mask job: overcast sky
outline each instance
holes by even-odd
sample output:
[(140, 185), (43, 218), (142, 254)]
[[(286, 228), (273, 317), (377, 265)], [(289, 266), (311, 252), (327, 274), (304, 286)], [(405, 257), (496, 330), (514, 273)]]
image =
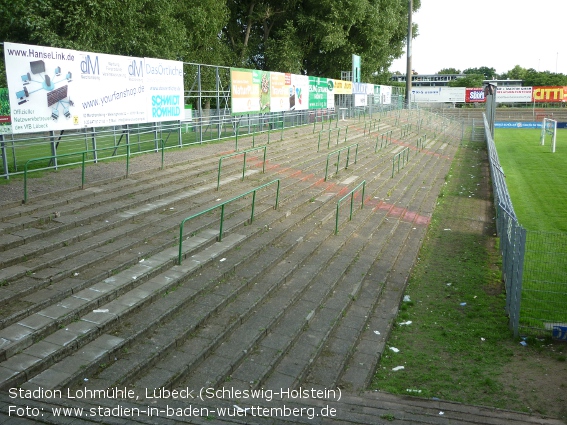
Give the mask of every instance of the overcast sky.
[[(567, 0), (421, 0), (421, 6), (418, 12), (413, 14), (413, 22), (418, 24), (419, 34), (412, 42), (412, 69), (421, 74), (433, 74), (444, 68), (455, 68), (461, 71), (465, 69), (485, 66), (495, 68), (497, 73), (507, 72), (516, 65), (541, 71), (547, 71), (567, 74)], [(403, 57), (394, 61), (390, 69), (405, 74), (407, 57), (405, 51)]]

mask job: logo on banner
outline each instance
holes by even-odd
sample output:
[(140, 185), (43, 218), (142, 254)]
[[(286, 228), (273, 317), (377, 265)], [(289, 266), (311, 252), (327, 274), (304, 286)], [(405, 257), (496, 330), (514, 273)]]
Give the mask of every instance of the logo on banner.
[(98, 56), (96, 56), (93, 62), (90, 55), (86, 55), (84, 60), (80, 61), (81, 78), (86, 79), (93, 79), (100, 80), (99, 65)]
[(139, 66), (136, 61), (137, 60), (132, 60), (131, 64), (128, 67), (128, 73), (131, 77), (135, 77), (142, 78), (143, 76), (143, 65), (141, 59), (139, 62)]
[(98, 57), (97, 55), (94, 61), (94, 63), (91, 59), (90, 55), (86, 55), (86, 58), (80, 63), (81, 71), (84, 74), (90, 74), (95, 75), (93, 74), (99, 75), (99, 68)]
[(481, 101), (485, 100), (484, 93), (483, 91), (471, 91), (470, 94), (470, 100), (473, 101)]

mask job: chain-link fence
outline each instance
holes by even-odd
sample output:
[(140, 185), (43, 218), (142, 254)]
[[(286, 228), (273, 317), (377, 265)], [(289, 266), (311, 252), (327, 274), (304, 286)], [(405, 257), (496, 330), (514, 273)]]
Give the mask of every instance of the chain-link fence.
[(500, 249), (502, 257), (502, 276), (506, 290), (506, 311), (509, 316), (509, 325), (515, 336), (521, 335), (538, 335), (549, 334), (558, 339), (567, 339), (567, 233), (528, 231), (521, 226), (514, 211), (505, 180), (505, 175), (499, 161), (495, 146), (486, 117), (484, 117), (485, 135), (487, 144), (497, 219), (497, 230), (500, 240)]

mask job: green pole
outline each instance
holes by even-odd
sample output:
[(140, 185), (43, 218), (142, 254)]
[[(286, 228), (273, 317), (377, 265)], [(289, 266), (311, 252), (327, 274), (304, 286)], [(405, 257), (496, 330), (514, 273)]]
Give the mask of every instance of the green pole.
[(82, 155), (82, 175), (81, 182), (82, 180), (81, 189), (84, 189), (85, 179), (85, 156), (86, 152), (83, 152)]

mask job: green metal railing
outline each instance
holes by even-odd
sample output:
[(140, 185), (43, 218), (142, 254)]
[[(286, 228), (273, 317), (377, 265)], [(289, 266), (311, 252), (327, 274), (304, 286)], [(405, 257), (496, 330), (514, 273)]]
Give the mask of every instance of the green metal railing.
[(360, 183), (347, 194), (338, 200), (336, 208), (335, 234), (338, 234), (339, 218), (339, 210), (341, 202), (345, 199), (350, 196), (350, 210), (349, 221), (352, 220), (354, 195), (358, 188), (362, 187), (361, 206), (361, 210), (363, 208), (364, 204), (365, 180)]
[(356, 147), (355, 156), (355, 164), (357, 161), (358, 147), (358, 143), (356, 143), (332, 152), (327, 155), (326, 167), (325, 174), (325, 181), (327, 181), (328, 174), (329, 160), (332, 155), (337, 154), (336, 171), (337, 174), (339, 172), (340, 154), (342, 151), (347, 150), (347, 157), (345, 169), (348, 169), (350, 157), (350, 150), (352, 147)]
[(366, 134), (367, 128), (368, 126), (368, 134), (370, 134), (370, 132), (374, 130), (378, 130), (379, 132), (380, 126), (380, 118), (365, 122), (364, 127), (364, 134)]
[[(24, 198), (23, 203), (27, 203), (28, 197), (28, 172), (29, 164), (35, 162), (46, 160), (49, 160), (55, 162), (60, 158), (75, 156), (81, 156), (81, 189), (84, 189), (85, 181), (85, 165), (87, 161), (86, 159), (88, 154), (96, 154), (106, 150), (113, 150), (116, 152), (119, 146), (111, 146), (113, 147), (102, 148), (94, 150), (88, 150), (70, 153), (49, 156), (29, 159), (24, 165)], [(131, 154), (131, 144), (125, 145), (126, 151), (126, 177), (129, 177), (129, 162)], [(161, 169), (164, 170), (164, 156), (165, 142), (163, 139), (159, 139), (161, 146)], [(119, 156), (113, 154), (112, 156), (103, 158), (96, 159), (99, 161)], [(36, 169), (30, 171), (42, 171), (37, 169)], [(67, 166), (71, 166), (75, 164), (70, 164)]]
[(400, 161), (402, 164), (402, 168), (404, 168), (405, 164), (410, 161), (409, 160), (409, 156), (410, 150), (408, 146), (401, 151), (397, 153), (393, 156), (392, 163), (392, 174), (391, 178), (393, 178), (395, 173), (396, 163), (397, 161), (397, 170), (399, 173), (400, 167)]
[[(270, 143), (271, 135), (274, 131), (280, 131), (280, 141), (282, 141), (284, 134), (285, 124), (283, 120), (277, 120), (275, 121), (270, 121), (269, 123), (245, 125), (241, 126), (237, 126), (235, 132), (235, 150), (238, 151), (238, 146), (239, 138), (244, 137), (240, 133), (240, 128), (250, 128), (253, 130), (251, 132), (247, 132), (243, 135), (247, 136), (252, 135), (252, 147), (256, 146), (255, 145), (256, 134), (261, 134), (267, 132), (268, 139), (267, 141), (268, 145)], [(266, 125), (268, 125), (268, 129), (266, 131), (261, 129)], [(281, 122), (281, 129), (278, 129), (279, 126)], [(276, 127), (275, 129), (272, 129), (272, 125)], [(260, 130), (257, 128), (260, 127)]]
[(338, 146), (340, 135), (341, 127), (337, 127), (339, 128), (331, 128), (326, 130), (322, 130), (319, 132), (317, 153), (318, 151), (319, 153), (322, 133), (326, 131), (328, 133), (328, 137), (327, 148), (331, 147), (330, 146), (331, 137), (331, 133), (336, 130), (337, 132), (337, 138), (336, 143)]
[[(327, 116), (327, 121), (329, 124), (329, 129), (331, 126), (333, 121), (333, 117), (335, 117), (335, 122), (336, 122), (335, 126), (338, 126), (339, 116), (338, 118), (338, 113), (327, 113), (326, 118)], [(320, 124), (321, 122), (321, 130), (324, 130), (325, 116), (326, 115), (322, 114)], [(315, 132), (317, 124), (319, 121), (317, 120), (317, 116), (316, 114), (313, 124), (313, 135)]]
[(427, 135), (425, 134), (423, 135), (425, 136), (418, 138), (416, 145), (418, 152), (425, 148), (425, 144), (427, 139)]
[(240, 155), (243, 155), (243, 163), (242, 176), (242, 180), (244, 180), (246, 167), (246, 156), (248, 152), (263, 150), (262, 174), (265, 172), (266, 152), (266, 146), (261, 146), (252, 148), (242, 151), (238, 152), (234, 152), (234, 153), (221, 156), (219, 160), (217, 179), (217, 191), (219, 190), (222, 161), (223, 159)]
[(380, 143), (380, 149), (392, 143), (392, 136), (393, 130), (392, 130), (385, 132), (377, 136), (375, 147), (375, 154), (378, 150), (378, 143)]
[(402, 138), (406, 136), (410, 133), (412, 128), (412, 124), (410, 123), (401, 126), (400, 131), (400, 137)]
[(181, 265), (182, 261), (182, 256), (183, 232), (185, 223), (190, 220), (212, 211), (221, 207), (220, 227), (218, 241), (222, 241), (225, 206), (230, 203), (252, 193), (253, 194), (252, 201), (252, 209), (250, 219), (250, 223), (253, 222), (255, 206), (256, 193), (257, 191), (273, 184), (277, 182), (276, 199), (274, 209), (278, 208), (279, 201), (280, 179), (276, 179), (246, 192), (240, 195), (215, 206), (207, 209), (184, 219), (180, 225), (180, 237), (179, 241), (178, 264)]

